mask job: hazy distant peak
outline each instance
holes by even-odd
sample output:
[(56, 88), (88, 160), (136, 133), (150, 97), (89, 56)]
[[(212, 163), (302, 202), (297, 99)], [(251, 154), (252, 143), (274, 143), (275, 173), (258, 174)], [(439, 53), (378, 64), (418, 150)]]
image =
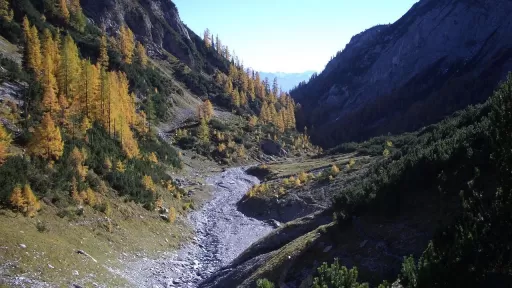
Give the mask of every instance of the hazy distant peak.
[(309, 80), (309, 79), (313, 73), (316, 73), (316, 71), (309, 70), (311, 71), (290, 73), (282, 72), (259, 72), (262, 80), (267, 77), (271, 80), (277, 77), (279, 83), (283, 91), (289, 91), (303, 81)]

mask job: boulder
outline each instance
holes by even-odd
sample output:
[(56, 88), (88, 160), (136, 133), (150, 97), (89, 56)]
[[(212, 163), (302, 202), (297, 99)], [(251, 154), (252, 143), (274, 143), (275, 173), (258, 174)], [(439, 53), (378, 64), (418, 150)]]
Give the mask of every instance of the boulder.
[(261, 141), (260, 146), (261, 150), (266, 154), (268, 155), (279, 156), (284, 156), (287, 154), (286, 153), (280, 144), (274, 141), (269, 139), (264, 139), (266, 140)]

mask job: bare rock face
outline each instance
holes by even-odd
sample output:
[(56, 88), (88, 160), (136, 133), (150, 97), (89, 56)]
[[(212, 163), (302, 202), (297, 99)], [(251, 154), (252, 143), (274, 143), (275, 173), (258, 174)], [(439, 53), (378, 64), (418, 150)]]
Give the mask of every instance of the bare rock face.
[(188, 29), (182, 22), (175, 4), (169, 0), (141, 0), (137, 1), (123, 0), (82, 0), (81, 3), (86, 15), (99, 25), (104, 25), (110, 35), (116, 35), (121, 25), (126, 24), (134, 33), (137, 39), (142, 42), (147, 46), (150, 53), (157, 54), (163, 50), (172, 54), (186, 64), (192, 67), (198, 64), (197, 60), (195, 40), (198, 36)]
[(263, 152), (268, 155), (279, 156), (285, 156), (287, 152), (283, 150), (282, 146), (278, 143), (274, 141), (268, 139), (264, 139), (266, 140), (261, 141), (260, 146)]
[(361, 140), (377, 135), (413, 130), (438, 121), (444, 117), (468, 105), (485, 101), (496, 86), (512, 68), (512, 23), (509, 16), (512, 11), (512, 2), (507, 0), (420, 0), (400, 19), (393, 24), (376, 26), (353, 37), (342, 52), (329, 62), (323, 72), (290, 93), (302, 106), (304, 123), (298, 123), (299, 127), (304, 124), (314, 127), (313, 140), (328, 147), (343, 141)]

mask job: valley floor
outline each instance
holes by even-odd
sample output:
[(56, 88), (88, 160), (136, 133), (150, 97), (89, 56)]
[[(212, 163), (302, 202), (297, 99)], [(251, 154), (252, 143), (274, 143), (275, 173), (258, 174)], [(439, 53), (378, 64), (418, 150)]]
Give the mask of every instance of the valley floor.
[[(193, 152), (181, 151), (185, 168), (170, 173), (189, 194), (197, 208), (181, 218), (172, 225), (160, 219), (158, 214), (144, 209), (133, 203), (121, 203), (114, 208), (113, 232), (108, 232), (108, 219), (87, 206), (83, 216), (76, 219), (59, 218), (57, 209), (48, 204), (36, 218), (27, 218), (7, 210), (1, 210), (0, 239), (0, 287), (51, 287), (55, 286), (140, 287), (197, 287), (199, 282), (221, 267), (226, 265), (254, 242), (273, 230), (270, 225), (246, 216), (237, 210), (237, 203), (253, 185), (259, 182), (257, 178), (246, 174), (242, 168), (223, 169)], [(78, 249), (88, 253), (90, 257), (77, 253)]]
[(250, 188), (254, 184), (258, 182), (256, 178), (246, 174), (242, 168), (229, 168), (223, 173), (214, 175), (206, 180), (207, 184), (213, 186), (215, 191), (211, 200), (206, 203), (202, 208), (189, 214), (188, 219), (194, 227), (196, 234), (191, 243), (184, 246), (176, 252), (165, 253), (156, 259), (144, 258), (131, 262), (122, 270), (116, 272), (129, 281), (132, 287), (198, 287), (199, 283), (220, 268), (228, 264), (254, 242), (263, 237), (271, 231), (272, 227), (264, 222), (247, 217), (237, 210), (236, 204)]

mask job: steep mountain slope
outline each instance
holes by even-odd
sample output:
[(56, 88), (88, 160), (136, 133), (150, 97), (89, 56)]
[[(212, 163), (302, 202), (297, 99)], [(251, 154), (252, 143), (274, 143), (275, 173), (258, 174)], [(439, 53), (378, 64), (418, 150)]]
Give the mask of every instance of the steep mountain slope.
[(301, 82), (309, 80), (311, 76), (316, 72), (314, 71), (304, 71), (306, 72), (298, 73), (273, 72), (260, 72), (260, 76), (262, 79), (267, 78), (270, 80), (276, 78), (280, 84), (283, 91), (289, 91), (293, 88), (297, 86)]
[(216, 53), (210, 49), (206, 49), (201, 38), (188, 28), (181, 20), (177, 9), (174, 3), (169, 0), (144, 0), (140, 1), (124, 0), (108, 0), (104, 1), (90, 0), (81, 1), (86, 16), (90, 18), (99, 26), (104, 25), (110, 34), (116, 34), (122, 24), (126, 24), (134, 33), (137, 39), (144, 43), (153, 56), (163, 55), (165, 51), (173, 55), (192, 68), (203, 69), (209, 73), (212, 73), (214, 68), (218, 68), (225, 72), (229, 71), (227, 62)]
[(508, 14), (512, 11), (512, 2), (504, 0), (493, 1), (485, 0), (474, 1), (464, 0), (420, 0), (400, 19), (393, 24), (376, 26), (353, 37), (348, 45), (329, 62), (323, 72), (290, 93), (301, 104), (303, 114), (298, 128), (306, 124), (314, 129), (312, 139), (326, 146), (345, 141), (366, 139), (372, 136), (413, 130), (438, 121), (447, 115), (470, 104), (483, 102), (493, 89), (512, 67), (512, 41), (509, 37), (512, 27)]

